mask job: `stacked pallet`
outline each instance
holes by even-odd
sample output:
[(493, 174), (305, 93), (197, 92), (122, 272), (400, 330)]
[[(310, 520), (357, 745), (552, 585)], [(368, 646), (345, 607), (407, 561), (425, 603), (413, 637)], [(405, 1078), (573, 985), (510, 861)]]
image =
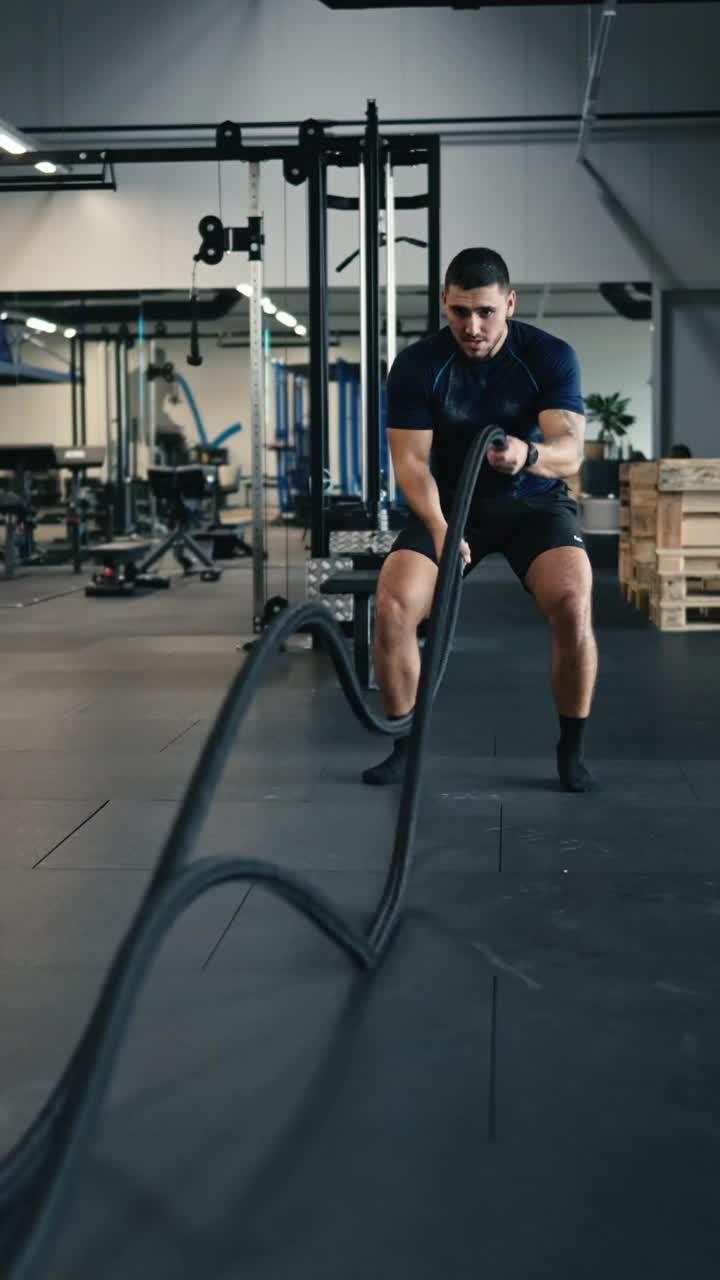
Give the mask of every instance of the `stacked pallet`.
[(667, 459), (654, 463), (624, 464), (621, 468), (621, 538), (619, 576), (626, 597), (648, 613), (651, 619), (662, 630), (720, 629), (720, 459)]
[(620, 464), (620, 524), (619, 577), (626, 599), (645, 611), (649, 610), (650, 594), (656, 569), (656, 535), (658, 463), (639, 462)]
[(720, 629), (720, 459), (671, 459), (658, 462), (656, 569), (652, 584), (650, 607), (650, 619), (663, 630)]

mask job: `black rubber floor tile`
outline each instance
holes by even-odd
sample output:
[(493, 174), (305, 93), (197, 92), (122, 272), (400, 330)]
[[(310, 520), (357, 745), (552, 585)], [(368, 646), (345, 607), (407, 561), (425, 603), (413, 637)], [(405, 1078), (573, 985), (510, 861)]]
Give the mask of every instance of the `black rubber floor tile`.
[(701, 873), (659, 872), (653, 874), (573, 873), (569, 871), (550, 874), (510, 871), (481, 877), (463, 873), (415, 877), (408, 901), (434, 923), (480, 954), (491, 968), (510, 977), (524, 990), (573, 988), (579, 997), (589, 980), (638, 985), (647, 992), (666, 989), (686, 997), (720, 993), (720, 956), (714, 944), (720, 912), (720, 881)]
[[(695, 798), (704, 804), (715, 805), (720, 802), (720, 760), (709, 760), (689, 758), (681, 761), (681, 772)], [(708, 840), (711, 844), (714, 840), (716, 849), (720, 850), (720, 830), (710, 822), (708, 832)]]
[(430, 755), (423, 776), (423, 789), (426, 794), (463, 798), (466, 804), (473, 798), (492, 797), (520, 807), (526, 799), (560, 800), (577, 804), (606, 804), (627, 801), (631, 792), (633, 804), (654, 805), (671, 794), (678, 804), (685, 805), (696, 798), (689, 783), (677, 761), (637, 760), (614, 759), (598, 761), (597, 765), (588, 757), (602, 789), (595, 795), (567, 795), (560, 789), (554, 752), (532, 758), (519, 755), (488, 757)]
[[(134, 721), (85, 717), (71, 715), (53, 716), (41, 721), (18, 717), (11, 721), (4, 719), (0, 722), (0, 752), (43, 751), (113, 755), (113, 754), (144, 755), (162, 750), (172, 742), (179, 741), (194, 722), (177, 719)], [(3, 758), (0, 754), (0, 767)]]
[[(18, 966), (96, 966), (109, 963), (136, 911), (148, 882), (147, 872), (128, 869), (53, 869), (41, 867), (34, 871), (1, 870), (0, 967), (4, 972)], [(209, 893), (188, 909), (171, 931), (156, 963), (184, 969), (201, 968), (245, 897), (246, 888), (230, 884)]]
[[(47, 751), (43, 752), (7, 753), (0, 771), (0, 796), (71, 800), (105, 798), (109, 794), (118, 800), (178, 800), (182, 795), (194, 770), (199, 753), (194, 751), (157, 751), (149, 755)], [(314, 784), (322, 780), (321, 762), (303, 756), (290, 760), (269, 758), (267, 754), (261, 759), (239, 755), (229, 758), (218, 788), (217, 799), (259, 799), (279, 796), (300, 801), (307, 798)]]
[(508, 805), (504, 808), (502, 837), (503, 869), (544, 872), (563, 871), (608, 871), (625, 872), (684, 871), (714, 873), (719, 867), (717, 834), (720, 830), (720, 807), (689, 804), (679, 807), (673, 796), (650, 807), (615, 802), (610, 810), (600, 797), (580, 797), (581, 804), (564, 804), (561, 811), (527, 801), (521, 806)]
[[(103, 692), (98, 688), (89, 689), (84, 706), (80, 706), (74, 713), (80, 719), (98, 719), (106, 723), (122, 720), (135, 724), (153, 719), (189, 721), (212, 718), (216, 715), (225, 692), (221, 684), (211, 690), (199, 689), (195, 692), (182, 687), (174, 691), (154, 689), (151, 681), (147, 678), (115, 692)], [(76, 697), (75, 702), (80, 703), (81, 699)]]
[[(304, 867), (362, 869), (383, 869), (389, 864), (395, 828), (396, 796), (383, 791), (369, 804), (358, 795), (353, 805), (318, 800), (301, 802), (273, 797), (257, 801), (230, 802), (221, 800), (212, 805), (195, 845), (195, 856), (233, 855), (259, 858), (297, 870)], [(112, 802), (51, 856), (49, 866), (121, 866), (150, 867), (155, 863), (178, 808), (173, 802)], [(425, 838), (426, 844), (432, 840), (435, 828), (431, 825)]]
[(92, 694), (86, 696), (82, 691), (57, 689), (52, 691), (40, 691), (32, 687), (28, 689), (17, 688), (4, 688), (0, 702), (0, 746), (12, 747), (12, 722), (18, 719), (23, 719), (42, 724), (46, 717), (74, 713), (89, 704)]
[(40, 860), (45, 859), (52, 849), (57, 849), (97, 813), (98, 806), (86, 801), (51, 801), (2, 798), (0, 802), (0, 829), (2, 833), (0, 844), (0, 867), (31, 867)]
[[(247, 995), (220, 1019), (198, 1013), (197, 1027), (208, 1050), (206, 1063), (173, 1087), (109, 1112), (54, 1258), (55, 1275), (80, 1280), (101, 1270), (111, 1280), (126, 1274), (219, 1277), (364, 1277), (375, 1273), (379, 1257), (385, 1273), (404, 1278), (467, 1274), (484, 1229), (477, 1212), (487, 1175), (490, 1012), (491, 984), (454, 948), (415, 929), (401, 933), (379, 974), (354, 980), (326, 943), (325, 964), (298, 986), (292, 973), (281, 973), (254, 998)], [(457, 999), (463, 999), (464, 1017), (457, 1016)]]

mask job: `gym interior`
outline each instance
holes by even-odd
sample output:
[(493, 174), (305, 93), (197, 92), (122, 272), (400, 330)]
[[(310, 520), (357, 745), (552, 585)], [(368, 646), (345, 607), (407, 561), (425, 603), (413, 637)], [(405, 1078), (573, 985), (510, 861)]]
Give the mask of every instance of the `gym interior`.
[[(715, 1277), (720, 1259), (714, 1172), (720, 1135), (720, 797), (720, 279), (717, 266), (720, 6), (704, 2), (389, 4), (342, 0), (215, 0), (99, 8), (88, 0), (44, 0), (8, 14), (0, 47), (0, 806), (0, 1273), (5, 1280), (383, 1280)], [(558, 788), (548, 626), (499, 555), (444, 594), (421, 637), (423, 670), (403, 785), (368, 789), (360, 779), (397, 730), (384, 716), (373, 661), (375, 587), (385, 559), (410, 514), (388, 450), (387, 374), (399, 352), (440, 329), (442, 276), (453, 254), (480, 243), (504, 255), (518, 299), (515, 318), (570, 343), (579, 359), (587, 419), (582, 465), (569, 481), (591, 565), (599, 673), (585, 746), (600, 788), (582, 796)]]

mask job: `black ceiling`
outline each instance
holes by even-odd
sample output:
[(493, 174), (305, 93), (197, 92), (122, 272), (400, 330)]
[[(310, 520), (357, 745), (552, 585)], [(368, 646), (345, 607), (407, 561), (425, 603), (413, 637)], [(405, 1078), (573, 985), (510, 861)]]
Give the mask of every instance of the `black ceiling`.
[(239, 295), (234, 288), (224, 288), (213, 291), (200, 291), (196, 302), (190, 302), (186, 290), (179, 297), (171, 291), (149, 291), (142, 294), (132, 290), (69, 292), (27, 292), (1, 295), (0, 301), (8, 311), (19, 310), (27, 314), (38, 314), (60, 325), (73, 325), (79, 327), (102, 324), (113, 326), (124, 324), (136, 324), (141, 308), (146, 323), (196, 319), (202, 321), (219, 319), (229, 314), (237, 304)]
[[(394, 8), (447, 7), (458, 10), (477, 10), (494, 7), (541, 7), (552, 7), (556, 5), (578, 6), (586, 4), (586, 0), (547, 0), (547, 4), (540, 0), (513, 0), (485, 0), (481, 3), (468, 0), (464, 2), (448, 0), (320, 0), (328, 7), (335, 10), (390, 9)], [(674, 2), (672, 0), (623, 0), (624, 4), (641, 3), (650, 4)]]

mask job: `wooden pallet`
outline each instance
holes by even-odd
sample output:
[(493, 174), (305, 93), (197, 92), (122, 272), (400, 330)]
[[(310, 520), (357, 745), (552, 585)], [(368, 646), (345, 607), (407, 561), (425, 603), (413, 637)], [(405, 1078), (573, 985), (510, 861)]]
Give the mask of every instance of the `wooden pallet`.
[(720, 545), (707, 546), (672, 548), (658, 548), (656, 552), (657, 571), (660, 576), (678, 574), (699, 577), (720, 577)]
[(650, 617), (662, 630), (715, 629), (720, 627), (720, 545), (706, 547), (670, 549), (657, 549), (657, 569), (653, 578), (650, 603)]
[(663, 459), (654, 464), (657, 468), (657, 480), (656, 485), (659, 492), (681, 492), (720, 491), (720, 458), (710, 458), (706, 459)]
[(658, 493), (657, 512), (657, 548), (662, 549), (672, 549), (683, 551), (695, 548), (720, 547), (720, 491), (707, 491)]
[(629, 577), (620, 583), (625, 599), (643, 612), (647, 613), (655, 575), (655, 564), (646, 564), (631, 562), (629, 566)]
[(627, 603), (631, 604), (641, 612), (648, 615), (650, 611), (651, 595), (651, 591), (649, 587), (643, 586), (636, 583), (632, 583), (627, 585), (626, 594)]
[(668, 604), (654, 599), (650, 600), (650, 619), (660, 629), (667, 631), (720, 631), (720, 595), (688, 596)]

